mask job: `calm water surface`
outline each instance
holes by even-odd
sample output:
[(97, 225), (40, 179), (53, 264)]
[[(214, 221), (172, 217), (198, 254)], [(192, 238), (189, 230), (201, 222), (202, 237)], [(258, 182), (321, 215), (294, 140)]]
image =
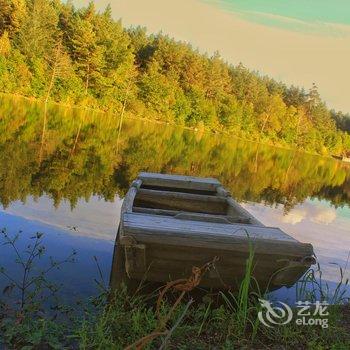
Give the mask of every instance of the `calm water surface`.
[[(97, 257), (106, 285), (109, 278), (114, 243), (122, 200), (130, 183), (140, 171), (147, 171), (217, 177), (241, 204), (266, 225), (279, 227), (300, 241), (312, 243), (323, 271), (323, 277), (333, 287), (339, 280), (339, 265), (345, 270), (345, 274), (349, 276), (347, 265), (350, 248), (350, 167), (338, 161), (246, 142), (235, 138), (196, 133), (160, 124), (126, 119), (119, 134), (118, 129), (119, 121), (116, 116), (94, 112), (50, 106), (46, 110), (41, 104), (0, 96), (0, 228), (5, 228), (12, 234), (20, 232), (19, 245), (23, 250), (32, 234), (43, 231), (47, 254), (61, 260), (74, 249), (78, 252), (76, 263), (65, 265), (62, 269), (51, 274), (50, 278), (63, 285), (61, 294), (67, 301), (92, 295), (98, 292), (94, 280), (100, 277), (93, 256)], [(13, 253), (9, 247), (0, 245), (0, 262), (14, 277), (19, 273)], [(282, 289), (275, 295), (285, 299), (293, 299), (293, 290)], [(6, 285), (5, 277), (0, 276), (0, 288)], [(44, 266), (48, 261), (44, 258), (39, 262)]]

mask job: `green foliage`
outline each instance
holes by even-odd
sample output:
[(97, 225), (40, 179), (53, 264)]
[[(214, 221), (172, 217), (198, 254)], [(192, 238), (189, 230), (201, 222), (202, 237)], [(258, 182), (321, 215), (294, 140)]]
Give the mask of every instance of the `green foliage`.
[(8, 31), (11, 37), (16, 33), (21, 25), (26, 13), (26, 5), (25, 0), (0, 0), (0, 36), (4, 34), (4, 32)]
[[(212, 176), (218, 178), (237, 200), (259, 202), (284, 205), (286, 211), (309, 198), (325, 199), (336, 207), (350, 204), (350, 171), (345, 163), (321, 157), (250, 142), (229, 136), (215, 135), (203, 132), (204, 124), (196, 123), (197, 132), (126, 117), (119, 134), (120, 119), (111, 113), (103, 113), (77, 108), (68, 108), (53, 104), (45, 104), (27, 101), (22, 98), (0, 96), (0, 203), (6, 207), (13, 201), (24, 200), (30, 196), (37, 197), (45, 193), (58, 205), (64, 198), (74, 206), (78, 199), (98, 195), (110, 202), (117, 193), (121, 198), (125, 194), (131, 181), (142, 171), (174, 173), (205, 177)], [(190, 106), (184, 102), (185, 109), (179, 109), (178, 119), (183, 123), (188, 115), (180, 112), (190, 111)], [(60, 92), (69, 98), (75, 98), (63, 89), (68, 80), (60, 80)], [(248, 108), (240, 112), (242, 117), (252, 112)], [(307, 127), (303, 122), (299, 128), (301, 135)], [(78, 85), (83, 95), (85, 86)], [(236, 124), (232, 122), (231, 129), (236, 131)], [(297, 115), (292, 114), (292, 122), (296, 121)], [(183, 96), (182, 101), (187, 101)]]
[(58, 32), (57, 28), (58, 22), (58, 15), (52, 5), (52, 3), (47, 0), (28, 0), (26, 3), (26, 14), (13, 40), (16, 45), (25, 56), (28, 62), (35, 59), (41, 59), (50, 55), (54, 44), (57, 39)]
[(348, 133), (350, 133), (350, 115), (348, 114), (344, 114), (341, 112), (336, 112), (333, 110), (331, 111), (332, 117), (335, 121), (339, 129), (340, 129), (347, 132)]
[[(40, 296), (45, 289), (51, 290), (51, 283), (47, 280), (45, 271), (57, 267), (60, 263), (53, 263), (42, 273), (35, 275), (30, 273), (38, 270), (37, 258), (46, 253), (41, 234), (36, 234), (29, 242), (28, 254), (22, 255), (18, 253), (16, 242), (18, 238), (8, 236), (4, 229), (5, 240), (14, 252), (17, 264), (24, 263), (23, 272), (27, 271), (30, 277), (26, 281), (31, 282), (33, 277), (40, 280), (40, 288), (35, 288), (30, 294), (34, 298), (27, 299), (25, 304), (19, 308), (15, 302), (11, 304), (5, 302), (7, 294), (13, 292), (6, 287), (0, 298), (0, 346), (13, 349), (122, 349), (151, 334), (157, 329), (160, 321), (170, 314), (170, 318), (164, 326), (165, 330), (142, 348), (147, 349), (206, 349), (210, 348), (227, 349), (241, 348), (326, 349), (349, 349), (350, 339), (348, 325), (345, 320), (349, 312), (349, 304), (329, 306), (328, 328), (324, 329), (319, 326), (298, 326), (293, 322), (286, 325), (269, 328), (259, 322), (258, 314), (261, 309), (257, 298), (263, 296), (257, 293), (256, 282), (252, 276), (254, 255), (252, 250), (246, 262), (246, 272), (238, 292), (221, 293), (217, 295), (211, 292), (197, 298), (195, 303), (188, 295), (174, 308), (174, 302), (178, 297), (177, 292), (173, 290), (172, 296), (163, 299), (157, 316), (156, 307), (157, 293), (149, 295), (130, 295), (124, 286), (117, 290), (105, 290), (99, 295), (74, 306), (67, 307), (59, 303), (59, 299), (55, 300), (55, 306), (50, 312), (46, 312), (45, 303)], [(298, 296), (305, 300), (315, 301), (314, 297), (323, 293), (323, 283), (306, 277), (311, 284), (309, 289), (313, 294), (302, 293)], [(7, 277), (6, 272), (3, 268), (0, 272)], [(345, 281), (341, 277), (340, 286)], [(69, 259), (61, 262), (66, 263)]]
[(0, 274), (7, 279), (9, 284), (4, 288), (3, 293), (8, 296), (13, 294), (20, 299), (15, 308), (9, 308), (8, 315), (12, 313), (16, 315), (21, 314), (32, 315), (38, 312), (47, 299), (51, 297), (58, 291), (58, 287), (47, 280), (47, 274), (52, 270), (57, 269), (62, 265), (69, 262), (74, 262), (75, 250), (65, 259), (61, 261), (54, 261), (50, 256), (50, 263), (48, 267), (37, 271), (36, 266), (37, 262), (45, 255), (46, 250), (43, 244), (43, 233), (37, 233), (31, 237), (29, 242), (23, 252), (18, 251), (18, 244), (21, 232), (16, 235), (12, 236), (7, 233), (6, 229), (2, 229), (1, 234), (5, 245), (9, 246), (13, 249), (15, 256), (15, 261), (19, 266), (21, 270), (21, 276), (17, 281), (8, 273), (4, 267), (0, 265)]
[(230, 291), (225, 293), (221, 292), (221, 295), (227, 307), (232, 313), (229, 329), (229, 333), (239, 338), (246, 335), (248, 328), (251, 329), (251, 341), (255, 338), (260, 322), (257, 316), (261, 308), (258, 302), (258, 298), (263, 298), (264, 296), (260, 290), (257, 282), (253, 275), (254, 265), (254, 250), (251, 241), (249, 241), (249, 256), (246, 262), (246, 267), (245, 274), (240, 284), (237, 292)]
[(11, 44), (9, 38), (9, 36), (7, 31), (5, 31), (0, 37), (0, 55), (3, 56), (8, 56), (9, 53), (11, 48)]
[(85, 8), (75, 9), (70, 2), (42, 0), (0, 0), (0, 91), (19, 94), (117, 112), (126, 111), (140, 116), (193, 127), (199, 126), (212, 130), (235, 134), (247, 138), (324, 154), (346, 154), (349, 150), (350, 140), (348, 120), (342, 113), (330, 112), (320, 97), (314, 84), (308, 93), (294, 86), (288, 87), (281, 83), (248, 70), (242, 64), (231, 66), (224, 62), (216, 52), (211, 58), (194, 50), (190, 45), (176, 41), (162, 34), (148, 36), (145, 29), (138, 27), (125, 30), (119, 21), (113, 20), (110, 6), (104, 12), (97, 12), (92, 2)]
[[(69, 319), (66, 315), (72, 310), (57, 303), (57, 293), (60, 287), (49, 280), (48, 275), (53, 269), (58, 269), (64, 264), (74, 261), (76, 252), (72, 252), (68, 257), (61, 261), (56, 261), (51, 256), (47, 267), (38, 267), (40, 261), (46, 253), (46, 249), (43, 243), (43, 233), (37, 233), (26, 242), (25, 249), (21, 251), (18, 244), (21, 239), (21, 232), (15, 235), (8, 234), (5, 228), (0, 231), (3, 245), (11, 248), (15, 258), (15, 263), (19, 266), (21, 273), (18, 279), (14, 278), (4, 267), (0, 265), (0, 276), (6, 280), (8, 284), (3, 290), (0, 300), (0, 346), (7, 343), (11, 348), (30, 349), (46, 348), (51, 349), (61, 349), (67, 330)], [(60, 316), (66, 319), (67, 325), (63, 326), (55, 319)], [(54, 312), (49, 312), (49, 304)]]

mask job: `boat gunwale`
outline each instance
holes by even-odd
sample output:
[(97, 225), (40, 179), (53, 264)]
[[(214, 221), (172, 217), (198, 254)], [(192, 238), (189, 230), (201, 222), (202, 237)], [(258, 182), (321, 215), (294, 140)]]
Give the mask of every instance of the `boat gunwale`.
[[(240, 229), (248, 228), (246, 229), (262, 228), (277, 230), (281, 230), (281, 238), (271, 239), (271, 241), (282, 242), (289, 242), (302, 244), (306, 244), (308, 243), (303, 243), (276, 227), (268, 227), (264, 225), (253, 216), (244, 208), (233, 199), (228, 191), (216, 180), (215, 182), (217, 183), (215, 196), (211, 197), (217, 198), (218, 202), (223, 201), (230, 207), (244, 217), (249, 218), (251, 223), (235, 223), (233, 222), (221, 223), (233, 227), (238, 225)], [(121, 211), (121, 216), (120, 220), (123, 237), (125, 234), (125, 229), (124, 231), (125, 221), (124, 214), (143, 215), (159, 218), (168, 218), (173, 216), (160, 215), (158, 214), (142, 213), (136, 212), (133, 210), (136, 197), (142, 188), (143, 182), (139, 175), (137, 179), (133, 181), (124, 199)], [(230, 234), (214, 235), (216, 234), (211, 235), (203, 233), (201, 237), (205, 237), (209, 236), (216, 237), (225, 237), (230, 240), (240, 237), (247, 242), (248, 234), (246, 237), (229, 235)], [(254, 234), (251, 238), (256, 242), (258, 241), (267, 242), (270, 238), (258, 237)], [(188, 221), (195, 221), (197, 224), (206, 223), (206, 220), (196, 220), (186, 219)], [(189, 232), (187, 238), (190, 238), (190, 234), (201, 236), (193, 232)], [(173, 233), (174, 235), (181, 234), (181, 230)], [(202, 195), (194, 194), (195, 199), (200, 197)], [(181, 214), (190, 212), (184, 211), (179, 211)], [(179, 179), (181, 176), (176, 175), (176, 179)], [(162, 191), (155, 190), (155, 194)], [(148, 191), (152, 194), (152, 190), (146, 190)], [(181, 192), (177, 192), (181, 197)], [(186, 220), (180, 218), (176, 220)], [(190, 194), (186, 193), (184, 194), (187, 196)], [(154, 172), (149, 174), (154, 175)]]

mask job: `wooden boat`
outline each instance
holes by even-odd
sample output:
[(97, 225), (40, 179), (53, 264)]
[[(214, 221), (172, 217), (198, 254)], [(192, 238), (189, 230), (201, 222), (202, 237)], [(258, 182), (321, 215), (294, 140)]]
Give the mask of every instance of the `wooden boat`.
[(149, 173), (140, 173), (138, 177), (132, 184), (122, 204), (120, 224), (117, 237), (110, 285), (115, 288), (123, 282), (127, 284), (143, 280), (164, 284), (169, 281), (189, 277), (194, 266), (201, 266), (217, 257), (216, 267), (203, 276), (199, 286), (216, 289), (221, 289), (228, 286), (233, 288), (239, 284), (245, 274), (247, 257), (254, 251), (254, 266), (253, 275), (256, 279), (260, 288), (272, 290), (280, 287), (293, 285), (315, 261), (312, 245), (300, 242), (288, 235), (278, 228), (266, 227), (235, 201), (216, 179)]

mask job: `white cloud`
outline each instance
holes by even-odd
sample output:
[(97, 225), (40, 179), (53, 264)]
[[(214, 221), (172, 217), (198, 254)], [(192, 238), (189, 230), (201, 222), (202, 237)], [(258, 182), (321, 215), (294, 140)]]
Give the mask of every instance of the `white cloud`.
[(315, 223), (320, 224), (328, 225), (335, 221), (337, 215), (336, 214), (336, 210), (333, 208), (322, 208), (315, 212), (310, 218), (311, 221)]
[(261, 204), (249, 205), (243, 205), (246, 207), (261, 219), (263, 220), (274, 221), (290, 225), (296, 225), (302, 223), (306, 224), (311, 222), (315, 224), (326, 225), (332, 224), (337, 218), (337, 212), (335, 208), (318, 203), (307, 201), (295, 207), (286, 214), (283, 211), (283, 207), (280, 205), (273, 209), (269, 207), (265, 206)]
[(281, 220), (282, 222), (294, 225), (301, 222), (302, 221), (306, 218), (307, 214), (307, 213), (305, 210), (297, 209), (292, 211), (291, 212), (284, 216), (282, 216)]
[(24, 205), (18, 201), (11, 204), (4, 212), (21, 217), (27, 220), (33, 220), (65, 230), (69, 230), (71, 234), (110, 240), (114, 240), (119, 222), (120, 213), (122, 201), (116, 196), (114, 202), (107, 202), (95, 196), (90, 198), (89, 202), (80, 199), (73, 211), (68, 201), (62, 201), (58, 208), (54, 208), (52, 200), (46, 196), (42, 196), (38, 200), (34, 200), (30, 196)]

